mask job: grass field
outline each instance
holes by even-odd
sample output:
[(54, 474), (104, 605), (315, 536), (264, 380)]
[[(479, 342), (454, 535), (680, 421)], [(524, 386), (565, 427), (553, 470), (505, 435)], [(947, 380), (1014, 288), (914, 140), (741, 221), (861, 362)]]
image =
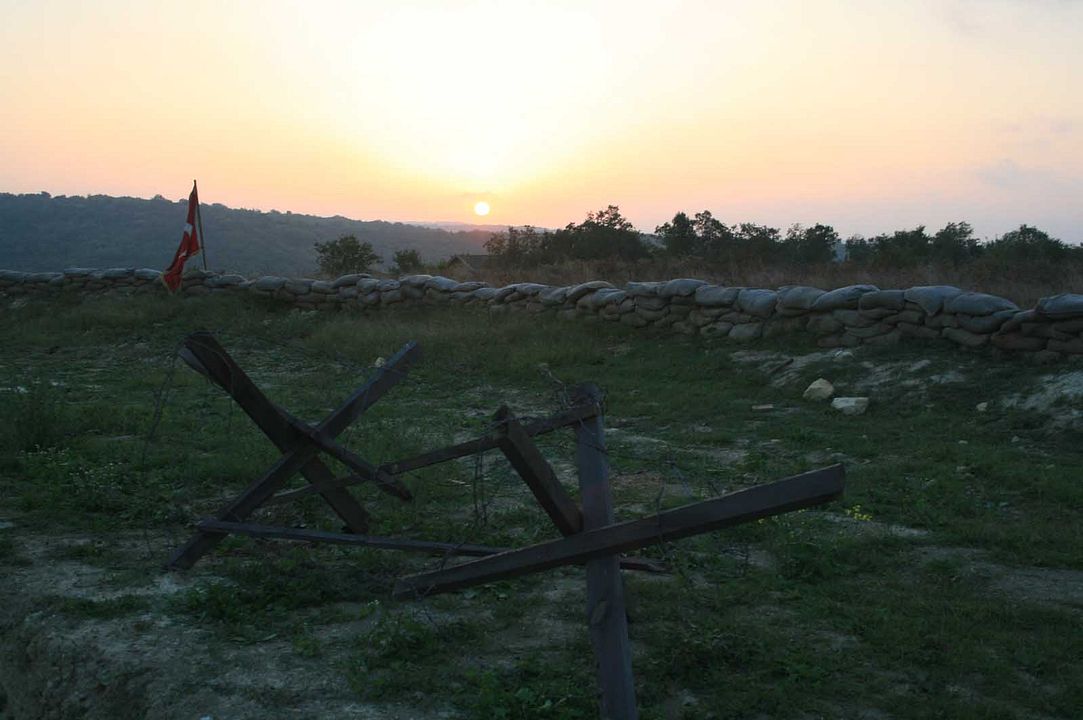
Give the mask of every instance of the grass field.
[[(410, 603), (389, 600), (396, 576), (437, 566), (441, 560), (398, 553), (229, 539), (188, 573), (166, 573), (161, 565), (191, 527), (268, 467), (279, 454), (226, 395), (173, 358), (180, 339), (194, 329), (210, 329), (273, 400), (315, 422), (361, 384), (375, 361), (416, 339), (424, 360), (340, 439), (376, 463), (483, 434), (502, 402), (522, 417), (558, 411), (563, 386), (590, 379), (606, 389), (609, 454), (619, 520), (837, 462), (845, 462), (849, 487), (842, 502), (646, 550), (672, 567), (671, 575), (625, 574), (638, 694), (643, 718), (1074, 718), (1083, 706), (1083, 479), (1079, 430), (1058, 421), (1079, 405), (1070, 394), (1039, 411), (1007, 408), (1010, 397), (1035, 393), (1079, 366), (1048, 367), (933, 347), (862, 348), (850, 356), (818, 351), (802, 338), (780, 338), (749, 346), (648, 334), (609, 325), (431, 310), (403, 311), (378, 318), (281, 310), (241, 299), (151, 299), (11, 304), (0, 315), (0, 574), (0, 717), (44, 706), (71, 717), (595, 718), (596, 714), (582, 568), (568, 568)], [(403, 476), (416, 498), (406, 505), (364, 486), (354, 491), (374, 517), (373, 534), (518, 546), (557, 536), (501, 455), (491, 453)], [(807, 383), (826, 376), (845, 394), (868, 394), (873, 402), (865, 416), (846, 417), (800, 398)], [(262, 522), (338, 530), (339, 524), (317, 498), (262, 511)], [(573, 437), (559, 432), (538, 441), (568, 489), (575, 489)]]

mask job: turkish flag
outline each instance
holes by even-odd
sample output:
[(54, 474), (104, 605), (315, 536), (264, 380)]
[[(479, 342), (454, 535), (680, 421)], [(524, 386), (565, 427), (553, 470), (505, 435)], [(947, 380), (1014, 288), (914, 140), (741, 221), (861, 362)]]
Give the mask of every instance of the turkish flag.
[(187, 219), (180, 245), (177, 250), (172, 262), (162, 275), (162, 280), (171, 291), (175, 291), (180, 288), (182, 275), (186, 260), (201, 252), (201, 238), (197, 228), (199, 224), (199, 203), (196, 185), (194, 181), (188, 204)]

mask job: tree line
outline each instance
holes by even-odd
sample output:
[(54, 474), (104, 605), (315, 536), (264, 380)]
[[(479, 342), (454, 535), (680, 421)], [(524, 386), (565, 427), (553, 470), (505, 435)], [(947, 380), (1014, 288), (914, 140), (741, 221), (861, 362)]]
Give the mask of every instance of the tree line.
[(794, 225), (785, 230), (753, 223), (725, 224), (706, 210), (690, 216), (683, 211), (655, 229), (653, 236), (640, 233), (620, 212), (619, 207), (610, 205), (606, 209), (589, 213), (584, 221), (552, 232), (525, 226), (494, 234), (485, 244), (486, 251), (501, 265), (508, 268), (525, 268), (579, 260), (615, 260), (638, 261), (662, 257), (695, 259), (713, 267), (786, 266), (803, 267), (841, 262), (872, 269), (904, 268), (930, 265), (957, 268), (981, 262), (993, 268), (1025, 269), (1032, 273), (1059, 272), (1083, 267), (1083, 248), (1067, 244), (1034, 227), (1024, 225), (991, 241), (980, 242), (967, 222), (952, 222), (932, 233), (924, 226), (869, 237), (853, 236), (844, 240), (832, 226), (821, 224), (809, 226)]

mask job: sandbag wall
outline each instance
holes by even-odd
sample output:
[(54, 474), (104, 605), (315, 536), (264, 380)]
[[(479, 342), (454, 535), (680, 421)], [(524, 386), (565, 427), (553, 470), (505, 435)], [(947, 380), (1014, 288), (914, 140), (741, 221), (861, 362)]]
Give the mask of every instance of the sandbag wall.
[[(621, 323), (636, 328), (649, 328), (745, 341), (783, 333), (810, 333), (820, 347), (852, 347), (865, 344), (893, 344), (914, 339), (943, 341), (974, 348), (989, 346), (1006, 351), (1040, 353), (1045, 357), (1083, 354), (1083, 294), (1064, 294), (1041, 299), (1035, 308), (1023, 310), (1007, 299), (946, 286), (928, 286), (886, 291), (870, 285), (855, 285), (828, 291), (800, 285), (777, 290), (718, 286), (694, 279), (628, 283), (621, 289), (601, 280), (561, 287), (522, 282), (495, 289), (480, 282), (461, 282), (441, 276), (413, 275), (394, 280), (360, 274), (343, 276), (332, 281), (265, 276), (251, 280), (239, 275), (196, 271), (185, 275), (181, 296), (236, 293), (270, 297), (303, 309), (320, 310), (347, 309), (370, 312), (406, 305), (484, 306), (490, 313), (552, 314), (563, 318)], [(73, 268), (60, 273), (26, 273), (0, 270), (0, 297), (37, 296), (65, 292), (113, 294), (165, 291), (158, 271), (146, 269), (96, 270)]]

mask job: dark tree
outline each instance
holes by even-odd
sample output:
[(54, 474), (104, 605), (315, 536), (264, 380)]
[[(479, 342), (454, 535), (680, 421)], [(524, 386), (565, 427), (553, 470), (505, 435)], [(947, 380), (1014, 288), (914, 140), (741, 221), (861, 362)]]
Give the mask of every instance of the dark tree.
[(317, 254), (317, 260), (320, 273), (327, 277), (336, 277), (347, 274), (367, 272), (372, 266), (380, 262), (381, 258), (375, 252), (370, 242), (360, 242), (355, 236), (347, 235), (336, 240), (322, 243), (318, 242), (314, 244)]
[(671, 221), (655, 228), (655, 232), (658, 236), (666, 253), (675, 256), (686, 256), (698, 254), (702, 247), (693, 222), (684, 212), (678, 212)]
[(933, 236), (930, 245), (930, 258), (933, 263), (951, 265), (957, 267), (973, 260), (980, 254), (981, 247), (978, 241), (973, 236), (973, 229), (971, 225), (965, 222), (953, 222), (948, 224)]
[(401, 275), (405, 274), (418, 273), (424, 268), (424, 264), (419, 253), (416, 249), (402, 249), (394, 252), (392, 257), (394, 265), (389, 271), (393, 274)]
[(796, 225), (790, 227), (782, 244), (782, 253), (786, 261), (798, 265), (822, 264), (834, 261), (840, 240), (838, 233), (830, 226), (818, 224), (808, 228)]

